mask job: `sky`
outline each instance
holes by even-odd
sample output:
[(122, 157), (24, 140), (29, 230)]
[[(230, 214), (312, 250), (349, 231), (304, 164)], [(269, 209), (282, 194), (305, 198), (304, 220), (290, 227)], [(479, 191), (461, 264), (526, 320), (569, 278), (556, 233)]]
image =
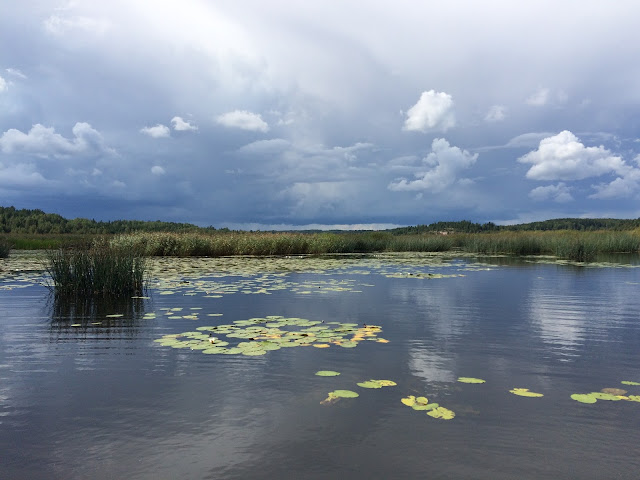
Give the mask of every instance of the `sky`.
[(381, 1), (377, 0), (268, 0), (139, 0), (81, 1), (23, 0), (0, 2), (0, 205), (43, 210), (70, 218), (163, 220), (242, 229), (324, 228), (384, 228), (456, 220), (510, 224), (565, 217), (639, 218), (640, 209), (640, 36), (637, 29), (640, 7), (638, 0), (520, 0)]

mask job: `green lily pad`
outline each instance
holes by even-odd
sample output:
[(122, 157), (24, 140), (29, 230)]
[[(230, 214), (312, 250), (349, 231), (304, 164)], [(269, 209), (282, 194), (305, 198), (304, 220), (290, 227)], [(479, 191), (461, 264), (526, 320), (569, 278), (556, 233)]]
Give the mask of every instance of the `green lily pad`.
[(340, 398), (354, 398), (359, 397), (359, 394), (353, 391), (349, 390), (334, 390), (334, 391), (330, 393)]
[(424, 404), (417, 404), (417, 403), (411, 407), (414, 408), (412, 409), (419, 411), (428, 411), (433, 409), (437, 409), (440, 405), (438, 403)]
[(640, 382), (630, 381), (622, 381), (621, 384), (627, 385), (631, 385), (636, 386), (640, 385)]
[(478, 384), (485, 383), (486, 381), (482, 379), (470, 377), (459, 377), (457, 381), (463, 383)]
[(314, 374), (317, 376), (327, 377), (336, 376), (340, 375), (340, 373), (335, 371), (319, 371)]
[(364, 382), (357, 383), (357, 385), (363, 388), (369, 388), (376, 389), (388, 386), (393, 386), (398, 385), (394, 382), (389, 380), (376, 380), (372, 379)]
[(437, 407), (427, 412), (427, 415), (436, 418), (447, 420), (453, 419), (455, 417), (455, 413), (451, 410), (444, 407)]
[(572, 399), (581, 403), (585, 403), (589, 404), (596, 403), (597, 399), (596, 397), (591, 394), (572, 394), (571, 397)]
[(544, 395), (539, 393), (531, 392), (526, 388), (515, 388), (509, 391), (512, 393), (519, 396), (528, 397), (541, 397)]
[(600, 392), (592, 392), (589, 394), (598, 400), (619, 401), (620, 399), (618, 396), (610, 393)]

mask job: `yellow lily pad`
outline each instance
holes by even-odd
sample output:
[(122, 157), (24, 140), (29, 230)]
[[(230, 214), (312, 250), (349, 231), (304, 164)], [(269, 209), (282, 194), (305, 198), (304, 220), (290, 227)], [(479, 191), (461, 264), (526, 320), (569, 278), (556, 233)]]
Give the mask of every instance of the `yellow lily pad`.
[(439, 418), (445, 420), (449, 420), (454, 418), (455, 417), (455, 413), (451, 410), (448, 409), (444, 407), (438, 407), (436, 408), (431, 410), (427, 412), (427, 416), (428, 415), (435, 418)]
[(519, 396), (528, 397), (541, 397), (544, 395), (539, 393), (531, 392), (526, 388), (515, 388), (509, 391), (512, 393)]
[(412, 395), (409, 396), (401, 399), (401, 402), (405, 405), (411, 407), (416, 403), (416, 397)]
[(572, 394), (571, 397), (572, 399), (581, 403), (585, 403), (589, 404), (596, 403), (597, 399), (597, 398), (590, 394)]
[(482, 379), (470, 377), (459, 377), (457, 381), (462, 383), (466, 383), (475, 384), (485, 383), (486, 381)]

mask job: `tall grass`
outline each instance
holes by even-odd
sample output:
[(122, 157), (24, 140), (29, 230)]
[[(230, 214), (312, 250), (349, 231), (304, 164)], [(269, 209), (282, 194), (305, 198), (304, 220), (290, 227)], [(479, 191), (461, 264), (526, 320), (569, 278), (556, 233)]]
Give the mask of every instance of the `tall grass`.
[(0, 239), (0, 258), (7, 258), (12, 248), (12, 244), (8, 241), (4, 239)]
[(139, 295), (143, 294), (145, 278), (145, 259), (133, 249), (127, 249), (109, 246), (102, 241), (88, 248), (61, 249), (50, 251), (48, 255), (46, 268), (51, 277), (52, 283), (51, 287), (56, 296), (73, 298), (105, 297), (112, 298)]

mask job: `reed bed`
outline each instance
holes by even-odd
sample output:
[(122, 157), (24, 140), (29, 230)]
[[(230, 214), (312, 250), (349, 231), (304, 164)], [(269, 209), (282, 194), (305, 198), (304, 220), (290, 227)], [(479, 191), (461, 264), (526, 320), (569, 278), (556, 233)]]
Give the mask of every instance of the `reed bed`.
[(139, 233), (119, 235), (111, 238), (110, 245), (115, 248), (134, 249), (148, 256), (207, 256), (211, 257), (241, 255), (273, 255), (396, 252), (414, 251), (419, 252), (443, 252), (455, 250), (471, 253), (495, 255), (551, 255), (576, 261), (592, 261), (598, 253), (631, 253), (640, 251), (640, 235), (636, 232), (604, 231), (586, 232), (564, 231), (544, 232), (508, 232), (441, 235), (430, 234), (418, 235), (394, 235), (388, 232), (328, 233), (293, 233), (237, 232), (206, 234), (196, 233)]
[(0, 239), (0, 258), (7, 258), (9, 255), (12, 248), (12, 244), (8, 241), (4, 239)]
[(46, 268), (51, 277), (52, 284), (51, 288), (57, 297), (72, 298), (81, 298), (85, 299), (98, 297), (109, 298), (128, 297), (140, 295), (144, 292), (146, 262), (143, 256), (133, 249), (127, 249), (110, 246), (103, 242), (99, 242), (88, 248), (61, 249), (49, 251)]

